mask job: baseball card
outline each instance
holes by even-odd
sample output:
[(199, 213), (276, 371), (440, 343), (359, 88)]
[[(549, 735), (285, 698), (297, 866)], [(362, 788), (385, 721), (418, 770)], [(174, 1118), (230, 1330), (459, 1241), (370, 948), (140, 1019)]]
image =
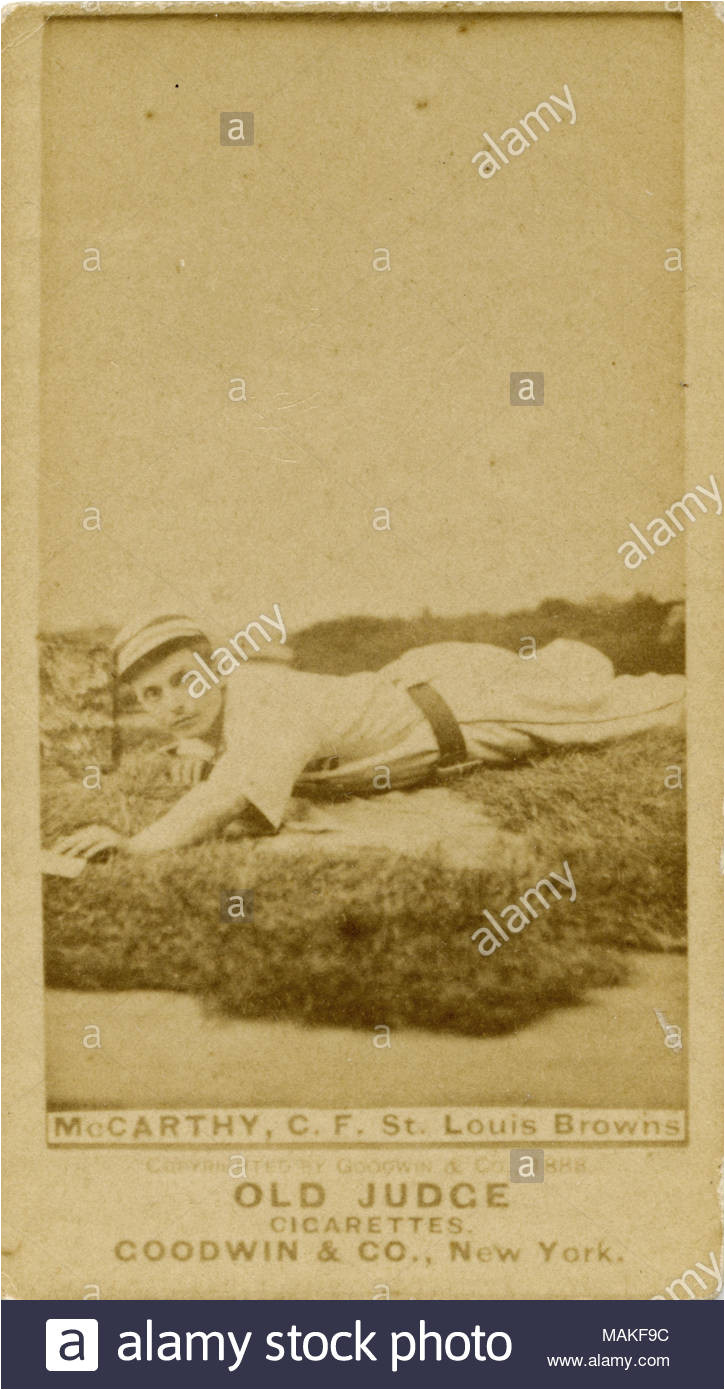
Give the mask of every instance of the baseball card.
[(5, 1213), (3, 1291), (14, 1299), (696, 1300), (720, 1297), (721, 606), (720, 89), (722, 4), (111, 3), (11, 5), (5, 12)]

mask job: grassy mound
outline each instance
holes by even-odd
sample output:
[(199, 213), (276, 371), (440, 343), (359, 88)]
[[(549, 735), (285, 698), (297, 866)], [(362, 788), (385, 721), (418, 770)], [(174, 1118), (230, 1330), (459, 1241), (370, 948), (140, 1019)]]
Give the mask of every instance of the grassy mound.
[[(555, 1006), (579, 1001), (591, 987), (618, 983), (626, 974), (625, 948), (681, 949), (685, 939), (684, 791), (665, 789), (666, 768), (684, 763), (682, 743), (671, 731), (657, 731), (599, 750), (569, 751), (510, 769), (483, 769), (456, 784), (457, 795), (478, 800), (496, 825), (525, 835), (531, 870), (500, 860), (482, 874), (380, 851), (331, 856), (314, 847), (257, 863), (250, 841), (216, 841), (143, 860), (118, 859), (89, 869), (77, 880), (46, 880), (45, 914), (47, 983), (63, 987), (194, 991), (225, 1012), (247, 1017), (288, 1017), (317, 1024), (406, 1026), (482, 1035), (519, 1027)], [(88, 791), (57, 768), (46, 772), (45, 842), (81, 823), (104, 821), (127, 833), (156, 818), (178, 793), (167, 784), (164, 755), (136, 750), (124, 759), (119, 775), (104, 777), (102, 791)], [(482, 957), (471, 939), (484, 907), (495, 913), (567, 859), (578, 890), (574, 904), (565, 897), (489, 957)], [(254, 923), (220, 924), (220, 893), (253, 889)]]

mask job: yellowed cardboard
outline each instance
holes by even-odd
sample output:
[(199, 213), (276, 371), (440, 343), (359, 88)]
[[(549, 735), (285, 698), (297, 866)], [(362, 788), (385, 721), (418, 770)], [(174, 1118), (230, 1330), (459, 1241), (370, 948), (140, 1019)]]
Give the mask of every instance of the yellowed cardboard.
[[(194, 1005), (165, 1014), (124, 999), (44, 998), (38, 861), (37, 630), (93, 622), (103, 593), (110, 623), (147, 596), (245, 621), (278, 598), (293, 627), (344, 611), (411, 612), (417, 602), (466, 612), (477, 565), (484, 607), (513, 608), (528, 583), (534, 600), (566, 589), (627, 593), (617, 542), (720, 468), (720, 97), (722, 24), (715, 5), (558, 5), (19, 5), (5, 13), (5, 432), (6, 924), (5, 930), (6, 1290), (17, 1297), (679, 1298), (679, 1276), (719, 1256), (720, 1066), (720, 551), (715, 518), (707, 517), (637, 571), (645, 592), (677, 598), (686, 572), (689, 697), (689, 997), (683, 1053), (666, 1053), (656, 1025), (643, 1057), (630, 1055), (626, 999), (603, 1006), (607, 1052), (596, 1085), (577, 1073), (578, 1052), (593, 1053), (572, 1020), (545, 1081), (550, 1032), (488, 1040), (483, 1081), (459, 1039), (428, 1037), (411, 1061), (392, 1050), (391, 1082), (380, 1091), (371, 1037), (311, 1037), (305, 1056), (295, 1033), (255, 1031), (255, 1092), (228, 1083), (249, 1062), (234, 1040), (200, 1030)], [(567, 82), (578, 112), (484, 180), (474, 156)], [(546, 1181), (530, 1190), (509, 1182), (509, 1150), (532, 1126), (547, 1159)], [(509, 372), (543, 371), (547, 411), (510, 411)], [(233, 150), (219, 142), (220, 111), (254, 112), (254, 145)], [(638, 1088), (665, 1056), (673, 1077), (668, 1099), (644, 1112)], [(244, 583), (242, 613), (214, 552), (237, 546)], [(384, 557), (369, 518), (389, 506), (402, 546)], [(259, 1078), (284, 1049), (288, 1095), (269, 1099)], [(97, 1055), (65, 1045), (91, 1026), (115, 1040)], [(487, 557), (502, 531), (510, 536), (510, 573), (502, 579)], [(189, 1047), (212, 1050), (214, 1063), (191, 1084)], [(554, 203), (559, 229), (537, 248), (536, 225)], [(692, 1285), (695, 1296), (714, 1296), (717, 1264)], [(243, 418), (228, 393), (242, 378), (250, 384)], [(83, 533), (82, 515), (99, 507), (103, 532)], [(518, 1086), (522, 1071), (539, 1090), (532, 1105)]]

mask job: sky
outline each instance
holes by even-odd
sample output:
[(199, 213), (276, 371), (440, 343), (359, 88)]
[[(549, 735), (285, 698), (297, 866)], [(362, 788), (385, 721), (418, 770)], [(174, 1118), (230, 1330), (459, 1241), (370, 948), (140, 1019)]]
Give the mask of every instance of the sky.
[[(683, 494), (684, 404), (683, 306), (688, 269), (666, 270), (683, 240), (681, 30), (676, 14), (641, 16), (321, 16), (50, 20), (44, 40), (44, 143), (40, 624), (44, 629), (124, 622), (142, 610), (187, 611), (233, 630), (278, 603), (290, 630), (346, 614), (504, 612), (556, 597), (683, 596), (684, 542), (680, 536), (632, 572), (617, 548)], [(567, 88), (577, 117), (563, 116), (484, 180), (474, 159), (537, 106)], [(254, 144), (239, 149), (220, 143), (220, 112), (254, 112)], [(544, 405), (510, 404), (511, 372), (543, 373)]]

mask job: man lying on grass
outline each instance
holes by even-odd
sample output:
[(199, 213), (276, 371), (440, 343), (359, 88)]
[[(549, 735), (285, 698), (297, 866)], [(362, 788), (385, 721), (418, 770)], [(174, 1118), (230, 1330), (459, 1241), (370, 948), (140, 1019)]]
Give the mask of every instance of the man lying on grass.
[[(528, 659), (491, 645), (450, 642), (413, 649), (379, 671), (338, 677), (301, 672), (276, 663), (243, 660), (227, 677), (213, 676), (210, 664), (224, 659), (195, 622), (181, 615), (166, 615), (123, 629), (114, 643), (116, 678), (131, 685), (140, 704), (158, 728), (170, 734), (195, 783), (165, 815), (135, 835), (126, 838), (107, 826), (87, 825), (58, 840), (55, 852), (89, 859), (114, 849), (142, 855), (177, 848), (211, 837), (252, 807), (261, 817), (266, 831), (279, 829), (291, 795), (368, 795), (412, 786), (467, 766), (508, 763), (530, 754), (569, 746), (598, 744), (681, 719), (685, 680), (678, 675), (615, 676), (610, 660), (594, 649), (576, 641), (556, 640)], [(200, 664), (212, 679), (199, 680)]]

